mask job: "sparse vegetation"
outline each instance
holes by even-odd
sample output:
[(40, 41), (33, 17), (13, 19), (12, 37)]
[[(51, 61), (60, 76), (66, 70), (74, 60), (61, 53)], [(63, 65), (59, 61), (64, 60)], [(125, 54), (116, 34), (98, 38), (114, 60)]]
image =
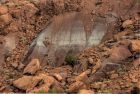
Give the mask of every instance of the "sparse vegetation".
[(140, 90), (139, 82), (140, 76), (139, 77), (140, 57), (140, 14), (139, 10), (140, 0), (0, 0), (0, 93), (26, 93), (51, 94), (64, 93), (69, 94), (73, 93), (84, 94), (117, 94), (121, 93), (132, 94), (139, 94)]
[(66, 61), (68, 65), (74, 66), (77, 62), (77, 57), (73, 55), (68, 55), (65, 57), (65, 61)]
[(52, 89), (49, 89), (48, 93), (56, 93), (55, 89), (54, 88), (50, 88)]

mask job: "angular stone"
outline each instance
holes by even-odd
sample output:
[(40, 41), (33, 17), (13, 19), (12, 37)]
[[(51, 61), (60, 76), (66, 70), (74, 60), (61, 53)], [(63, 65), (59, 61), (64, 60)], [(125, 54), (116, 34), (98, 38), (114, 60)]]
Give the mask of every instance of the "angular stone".
[(131, 46), (132, 51), (136, 51), (140, 50), (140, 40), (132, 40), (131, 43), (132, 43)]
[(78, 81), (87, 81), (88, 79), (88, 73), (89, 75), (91, 71), (89, 70), (86, 71), (75, 77), (75, 80)]
[(127, 47), (126, 47), (122, 45), (118, 45), (120, 46), (116, 46), (111, 49), (110, 54), (110, 58), (113, 62), (118, 61), (124, 60), (130, 56), (132, 55), (132, 54)]
[(53, 75), (58, 81), (62, 81), (63, 79), (61, 75), (56, 73), (53, 74)]
[(30, 63), (26, 66), (23, 72), (25, 75), (25, 73), (34, 74), (39, 70), (41, 69), (40, 63), (38, 59), (32, 59)]
[(43, 79), (46, 86), (47, 85), (49, 87), (55, 83), (55, 79), (54, 78), (50, 76), (47, 76)]
[(86, 89), (87, 87), (83, 82), (79, 81), (75, 82), (69, 86), (68, 92), (76, 93), (81, 89)]
[(24, 76), (14, 81), (13, 84), (14, 86), (22, 90), (26, 90), (24, 91), (28, 90), (32, 90), (38, 83), (41, 79), (35, 78), (31, 76)]
[(45, 85), (49, 87), (53, 85), (54, 84), (56, 80), (51, 76), (48, 76), (48, 74), (39, 74), (39, 75), (35, 77), (38, 79), (42, 79)]
[(123, 22), (122, 27), (125, 28), (130, 28), (133, 24), (134, 22), (131, 20), (127, 20)]
[(39, 74), (39, 75), (34, 77), (34, 79), (40, 79), (39, 84), (38, 86), (32, 89), (27, 91), (27, 92), (36, 93), (47, 93), (49, 90), (51, 85), (52, 87), (55, 83), (55, 79), (53, 77), (49, 76), (47, 75), (49, 74)]

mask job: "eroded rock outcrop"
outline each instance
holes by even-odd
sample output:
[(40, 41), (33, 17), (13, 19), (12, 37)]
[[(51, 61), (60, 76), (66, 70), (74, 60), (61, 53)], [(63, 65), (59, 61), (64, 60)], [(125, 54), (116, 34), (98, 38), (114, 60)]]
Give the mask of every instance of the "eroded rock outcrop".
[(34, 74), (39, 70), (41, 69), (40, 63), (38, 59), (32, 59), (30, 63), (26, 66), (23, 72), (24, 74), (29, 73), (30, 74)]
[(37, 77), (29, 76), (24, 76), (14, 81), (13, 84), (14, 86), (22, 90), (29, 91), (27, 90), (32, 90), (38, 83), (41, 79), (35, 78)]
[(83, 89), (87, 89), (87, 87), (84, 83), (80, 81), (77, 81), (73, 83), (69, 86), (68, 92), (75, 93), (76, 93), (80, 90)]
[(131, 42), (132, 44), (131, 45), (132, 51), (140, 51), (140, 40), (132, 40)]
[(127, 58), (132, 55), (128, 48), (124, 46), (120, 45), (118, 46), (116, 46), (111, 49), (110, 54), (110, 59), (113, 61), (118, 61), (125, 60)]

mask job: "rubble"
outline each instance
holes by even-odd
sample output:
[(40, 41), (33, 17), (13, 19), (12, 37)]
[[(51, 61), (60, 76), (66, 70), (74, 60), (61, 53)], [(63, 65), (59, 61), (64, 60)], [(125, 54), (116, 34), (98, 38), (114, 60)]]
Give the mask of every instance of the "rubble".
[(90, 70), (88, 70), (75, 77), (75, 81), (83, 81), (83, 82), (88, 80), (88, 75), (90, 74)]
[(86, 69), (88, 66), (87, 67), (88, 63), (89, 63), (93, 65), (96, 65), (92, 67), (92, 74), (94, 74), (100, 67), (101, 69), (101, 62), (100, 57), (96, 50), (93, 48), (94, 49), (91, 48), (89, 49), (85, 49), (83, 53), (79, 55), (79, 60), (82, 65), (83, 69)]
[[(0, 61), (0, 92), (3, 93), (69, 93), (88, 94), (92, 94), (106, 92), (107, 94), (116, 93), (122, 93), (122, 89), (126, 93), (133, 91), (133, 88), (140, 88), (139, 75), (139, 68), (140, 62), (139, 53), (140, 49), (139, 32), (139, 28), (140, 26), (139, 21), (140, 17), (139, 12), (139, 0), (133, 1), (135, 0), (105, 0), (97, 1), (95, 5), (93, 0), (34, 0), (2, 0), (2, 4), (0, 0), (0, 53), (2, 64)], [(103, 23), (107, 24), (108, 31), (110, 36), (105, 35), (106, 39), (101, 41), (99, 45), (94, 45), (91, 47), (87, 46), (78, 56), (78, 63), (72, 67), (72, 66), (67, 65), (62, 61), (59, 67), (47, 65), (51, 63), (53, 62), (44, 62), (44, 59), (50, 59), (47, 57), (48, 53), (43, 54), (42, 56), (37, 59), (32, 59), (38, 55), (33, 53), (34, 57), (30, 57), (32, 51), (26, 54), (28, 48), (32, 42), (39, 34), (42, 31), (46, 28), (51, 21), (53, 16), (61, 15), (66, 12), (71, 12), (71, 11), (84, 13), (86, 20), (83, 19), (85, 24), (90, 24), (96, 30), (94, 31), (102, 32), (99, 27)], [(1, 41), (10, 33), (15, 33), (16, 38), (15, 45), (16, 46), (13, 50), (9, 51), (7, 47), (4, 48), (5, 42)], [(32, 61), (30, 62), (22, 62), (24, 57), (24, 56), (28, 56), (24, 59)], [(86, 26), (87, 32), (89, 29), (88, 25)], [(77, 20), (82, 16), (78, 15)], [(101, 19), (101, 24), (98, 24), (98, 20), (100, 22)], [(87, 36), (92, 35), (90, 32)], [(90, 21), (89, 21), (88, 17), (91, 17)], [(64, 24), (68, 22), (64, 20)], [(102, 19), (107, 21), (102, 21)], [(93, 1), (94, 3), (90, 3)], [(62, 25), (57, 22), (61, 26)], [(60, 57), (62, 56), (58, 54)], [(56, 57), (56, 61), (58, 60)], [(81, 71), (74, 71), (79, 70)]]
[(68, 92), (75, 93), (82, 89), (87, 89), (87, 87), (84, 83), (80, 81), (77, 81), (73, 83), (69, 86)]
[(31, 76), (24, 76), (14, 81), (13, 84), (14, 86), (22, 90), (29, 91), (27, 90), (32, 90), (38, 83), (41, 79), (37, 79)]
[(24, 74), (29, 73), (30, 74), (34, 74), (39, 70), (41, 69), (40, 63), (38, 59), (32, 59), (30, 63), (26, 66), (23, 72)]
[(36, 77), (33, 78), (40, 79), (42, 80), (39, 80), (43, 83), (40, 83), (38, 87), (36, 87), (33, 89), (26, 91), (29, 92), (34, 93), (38, 93), (42, 91), (44, 92), (48, 92), (50, 88), (50, 86), (54, 84), (54, 80), (55, 81), (53, 77), (42, 74), (41, 74)]

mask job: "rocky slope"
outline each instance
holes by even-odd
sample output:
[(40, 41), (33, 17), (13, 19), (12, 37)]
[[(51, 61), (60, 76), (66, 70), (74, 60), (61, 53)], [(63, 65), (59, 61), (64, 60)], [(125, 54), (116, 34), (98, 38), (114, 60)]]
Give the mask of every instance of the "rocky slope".
[[(139, 0), (120, 0), (116, 1), (108, 0), (98, 0), (100, 1), (92, 0), (2, 0), (0, 3), (0, 60), (0, 92), (4, 92), (8, 93), (11, 92), (15, 93), (18, 92), (25, 93), (23, 92), (47, 93), (45, 92), (53, 93), (57, 92), (58, 93), (68, 93), (92, 94), (96, 93), (115, 94), (130, 92), (139, 92), (140, 84), (139, 68), (140, 62), (140, 15), (140, 4)], [(58, 15), (67, 12), (72, 12), (70, 11), (82, 12), (85, 14), (85, 18), (89, 18), (94, 19), (94, 21), (106, 18), (108, 27), (108, 32), (99, 45), (86, 49), (78, 55), (78, 63), (73, 66), (66, 64), (59, 67), (51, 68), (43, 68), (40, 63), (42, 63), (37, 59), (33, 59), (27, 64), (22, 64), (21, 62), (26, 54), (26, 52), (34, 38), (36, 38), (39, 33), (51, 23), (51, 19), (54, 15)], [(109, 16), (117, 18), (117, 20), (112, 20)], [(90, 24), (86, 21), (89, 19), (87, 19), (84, 24)], [(107, 21), (108, 17), (110, 22)]]

